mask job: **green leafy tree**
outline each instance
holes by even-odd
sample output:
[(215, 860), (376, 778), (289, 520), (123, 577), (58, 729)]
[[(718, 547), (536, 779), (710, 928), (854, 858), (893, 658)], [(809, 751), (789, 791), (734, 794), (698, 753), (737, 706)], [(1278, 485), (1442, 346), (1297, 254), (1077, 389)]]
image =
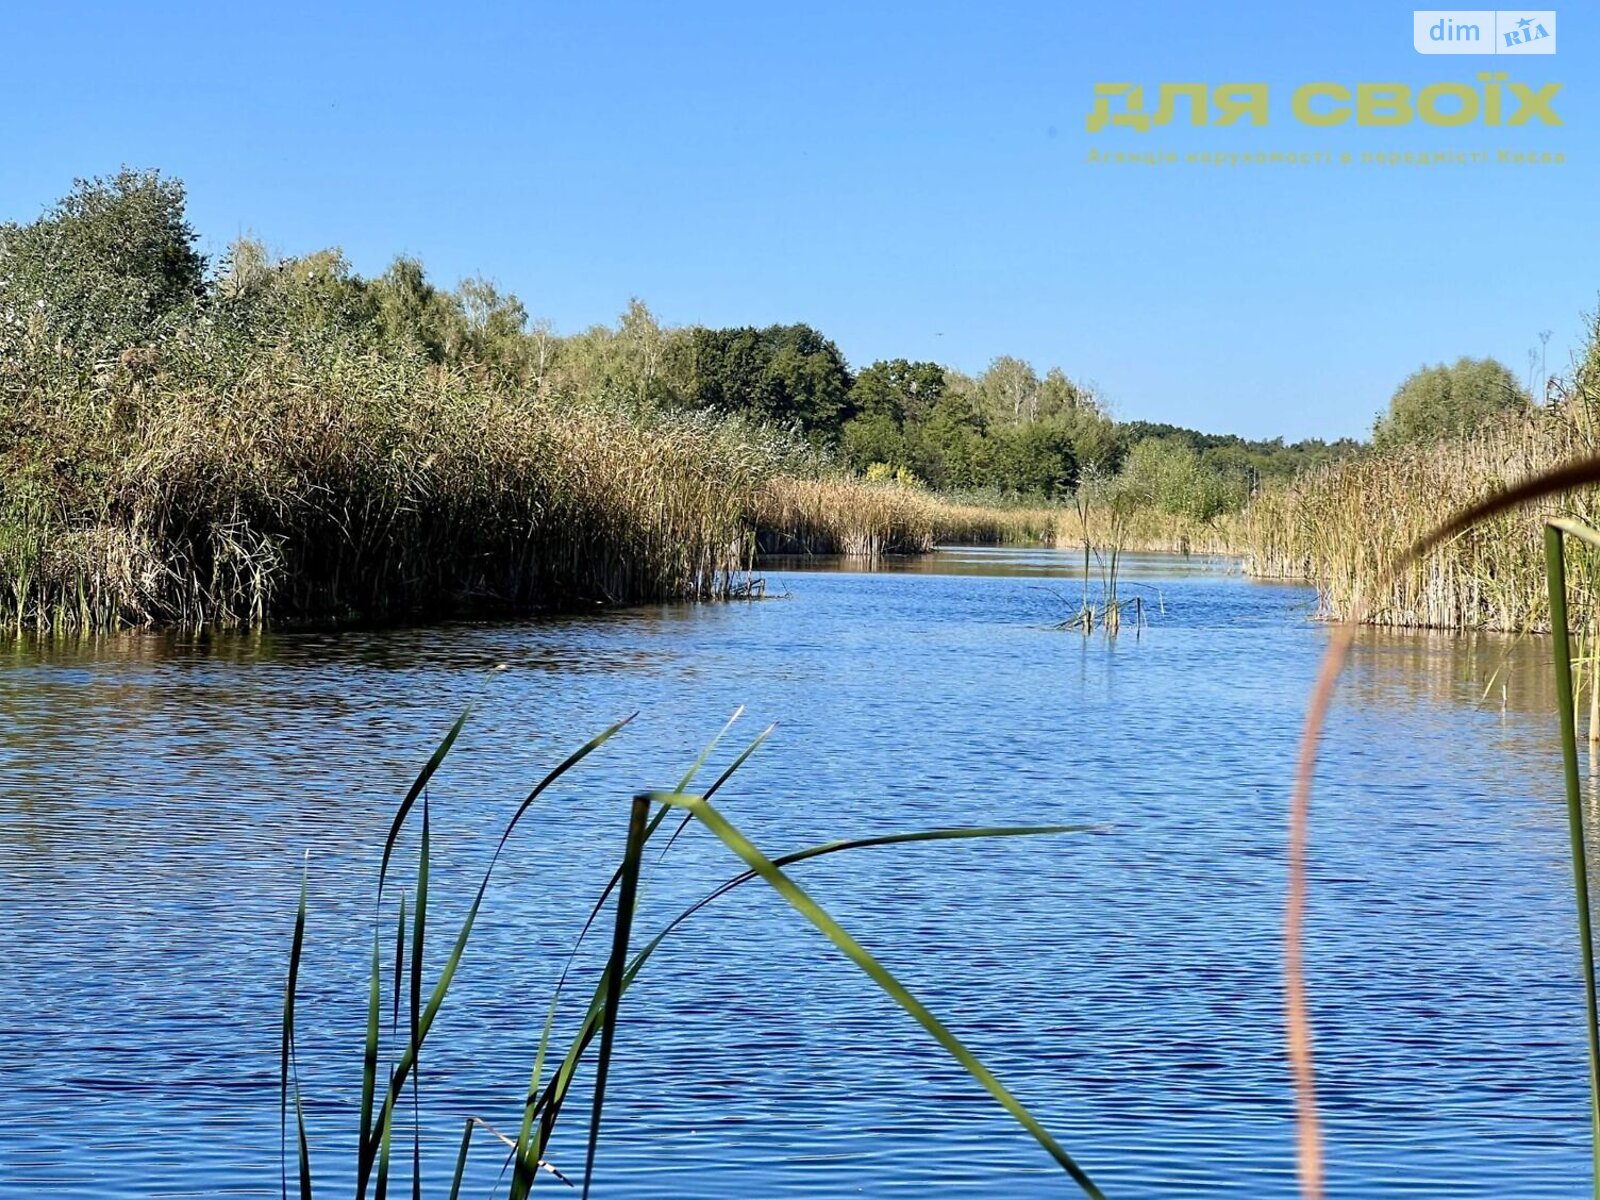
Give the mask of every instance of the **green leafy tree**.
[(1225, 512), (1242, 505), (1246, 497), (1243, 480), (1227, 477), (1205, 463), (1195, 449), (1181, 440), (1170, 438), (1147, 438), (1138, 443), (1129, 451), (1120, 476), (1127, 493), (1139, 503), (1176, 516), (1184, 516), (1200, 521), (1210, 521)]
[[(640, 412), (681, 403), (690, 383), (684, 348), (687, 338), (685, 331), (665, 328), (643, 302), (633, 297), (614, 328), (598, 324), (579, 334), (560, 340), (555, 350), (557, 390), (573, 398), (602, 398), (631, 405)], [(529, 342), (531, 355), (542, 350), (548, 332), (537, 328)]]
[(875, 361), (856, 376), (849, 393), (849, 401), (852, 411), (861, 416), (888, 415), (898, 426), (908, 422), (918, 423), (925, 420), (946, 389), (945, 369), (932, 362), (910, 362), (905, 359)]
[(516, 295), (502, 292), (491, 282), (480, 277), (463, 280), (456, 290), (455, 301), (462, 314), (465, 328), (465, 352), (476, 362), (508, 378), (523, 379), (529, 374), (533, 349), (526, 335), (528, 316), (526, 309)]
[(434, 362), (440, 363), (457, 358), (467, 343), (467, 321), (455, 297), (439, 289), (428, 280), (422, 264), (414, 258), (398, 257), (384, 274), (368, 286), (375, 306), (378, 333), (383, 344), (393, 347), (413, 345)]
[(1120, 467), (1123, 455), (1123, 448), (1119, 438), (1116, 423), (1096, 405), (1081, 404), (1061, 417), (1063, 427), (1068, 433), (1076, 461), (1083, 467), (1094, 466), (1103, 473), (1113, 472)]
[(860, 471), (876, 463), (909, 468), (913, 456), (906, 430), (920, 427), (945, 392), (945, 370), (937, 364), (901, 359), (875, 362), (857, 374), (849, 394), (849, 408), (855, 413), (841, 428), (840, 448), (846, 461)]
[(1374, 428), (1374, 445), (1381, 449), (1439, 440), (1468, 432), (1499, 414), (1526, 409), (1531, 400), (1508, 368), (1492, 358), (1476, 359), (1464, 357), (1452, 365), (1419, 369), (1404, 380), (1391, 399), (1387, 413), (1379, 417)]
[(961, 489), (986, 487), (992, 482), (992, 450), (986, 437), (987, 423), (972, 394), (964, 389), (954, 389), (946, 392), (933, 407), (926, 422), (908, 433), (914, 472), (938, 489)]
[(1179, 442), (1194, 450), (1204, 461), (1224, 474), (1244, 478), (1289, 477), (1305, 469), (1322, 464), (1355, 452), (1361, 444), (1351, 437), (1329, 443), (1317, 438), (1286, 444), (1283, 439), (1249, 440), (1233, 434), (1212, 434), (1164, 423), (1132, 421), (1118, 424), (1115, 429), (1118, 446), (1115, 458), (1120, 462), (1135, 444), (1150, 439)]
[(840, 452), (847, 463), (858, 471), (866, 471), (875, 465), (885, 465), (891, 468), (907, 467), (911, 461), (910, 448), (901, 426), (889, 414), (879, 411), (856, 416), (845, 422), (841, 429)]
[(205, 261), (195, 247), (196, 235), (186, 219), (184, 185), (157, 172), (124, 169), (111, 178), (77, 179), (71, 192), (44, 215), (28, 225), (0, 225), (0, 315), (11, 328), (32, 328), (64, 346), (91, 353), (144, 343), (155, 335), (158, 324), (173, 311), (193, 304), (203, 293)]
[(1068, 377), (1059, 367), (1052, 367), (1047, 372), (1039, 387), (1038, 414), (1039, 419), (1055, 419), (1071, 416), (1085, 410), (1098, 411), (1098, 406), (1091, 395)]
[(294, 258), (273, 261), (262, 244), (250, 239), (236, 240), (222, 260), (208, 299), (208, 312), (221, 332), (251, 343), (291, 342), (302, 345), (319, 340), (326, 345), (356, 343), (370, 347), (377, 339), (374, 301), (366, 281), (356, 274), (338, 249), (329, 249)]
[(989, 482), (1000, 490), (1020, 496), (1040, 496), (1051, 498), (1070, 492), (1078, 483), (1079, 469), (1071, 434), (1059, 423), (1035, 422), (1019, 426), (1005, 426), (991, 433), (993, 477)]
[(808, 325), (769, 326), (765, 328), (693, 329), (690, 341), (692, 380), (689, 401), (697, 406), (732, 411), (748, 411), (783, 425), (797, 425), (819, 441), (834, 441), (848, 412), (848, 398), (852, 382), (848, 366), (835, 344)]
[(980, 407), (991, 423), (1020, 423), (1038, 419), (1042, 393), (1041, 383), (1033, 367), (1027, 361), (1008, 355), (1002, 355), (994, 359), (976, 381)]

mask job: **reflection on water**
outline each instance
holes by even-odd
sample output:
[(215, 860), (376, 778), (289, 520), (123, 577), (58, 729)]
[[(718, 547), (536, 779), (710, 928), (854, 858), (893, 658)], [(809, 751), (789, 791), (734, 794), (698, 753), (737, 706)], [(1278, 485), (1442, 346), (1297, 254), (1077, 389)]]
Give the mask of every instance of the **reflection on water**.
[[(778, 555), (762, 557), (762, 568), (781, 572), (818, 571), (853, 573), (899, 573), (1020, 578), (1081, 579), (1085, 568), (1082, 548), (1004, 547), (948, 547), (928, 555), (888, 555), (875, 558), (838, 555)], [(1240, 572), (1240, 560), (1226, 556), (1150, 554), (1127, 552), (1117, 558), (1119, 578), (1164, 580)], [(1107, 555), (1096, 549), (1089, 556), (1090, 579), (1096, 583), (1110, 564)]]
[[(874, 851), (803, 866), (805, 884), (968, 1040), (1115, 1196), (1291, 1196), (1293, 1150), (1279, 1028), (1284, 799), (1306, 692), (1325, 641), (1303, 589), (1258, 586), (1204, 561), (1130, 556), (1124, 578), (1160, 594), (1149, 630), (1113, 644), (1054, 629), (1081, 563), (1070, 551), (957, 550), (861, 573), (774, 565), (767, 579), (784, 600), (374, 632), (193, 638), (147, 636), (9, 646), (0, 655), (0, 868), (12, 1027), (0, 1043), (0, 1194), (264, 1197), (278, 1193), (275, 1022), (301, 856), (310, 851), (311, 904), (302, 1057), (323, 1189), (348, 1183), (375, 858), (398, 794), (456, 712), (473, 702), (475, 718), (432, 792), (440, 945), (508, 814), (532, 781), (588, 734), (637, 709), (636, 724), (541, 805), (508, 859), (424, 1065), (429, 1192), (448, 1176), (463, 1114), (514, 1126), (554, 974), (621, 842), (628, 795), (672, 780), (737, 703), (781, 729), (726, 793), (726, 808), (769, 850), (918, 825), (1096, 820), (1114, 827), (1102, 838)], [(1357, 647), (1319, 771), (1309, 946), (1333, 1195), (1572, 1196), (1589, 1168), (1581, 1006), (1547, 665), (1542, 641), (1368, 633)], [(1065, 1195), (1045, 1156), (910, 1024), (770, 897), (748, 888), (701, 915), (650, 964), (626, 1010), (598, 1191), (613, 1196)], [(689, 835), (648, 881), (645, 933), (738, 867), (717, 844)], [(489, 1194), (500, 1164), (485, 1152), (470, 1195)], [(575, 1125), (551, 1153), (564, 1166), (582, 1161)]]
[(1369, 669), (1350, 678), (1350, 694), (1365, 704), (1383, 704), (1389, 691), (1415, 701), (1469, 705), (1486, 710), (1508, 711), (1549, 716), (1556, 712), (1552, 643), (1545, 637), (1491, 633), (1450, 634), (1434, 631), (1407, 631), (1368, 629), (1361, 632), (1358, 654), (1370, 664)]

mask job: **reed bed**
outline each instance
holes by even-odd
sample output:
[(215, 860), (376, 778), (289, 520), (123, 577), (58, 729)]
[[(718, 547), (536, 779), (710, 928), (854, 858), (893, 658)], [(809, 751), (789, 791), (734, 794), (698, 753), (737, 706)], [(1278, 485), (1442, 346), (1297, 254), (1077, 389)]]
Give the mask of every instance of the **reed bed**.
[[(1259, 494), (1237, 524), (1247, 572), (1263, 578), (1305, 579), (1316, 584), (1322, 616), (1342, 620), (1359, 611), (1367, 623), (1398, 627), (1516, 631), (1549, 630), (1543, 527), (1550, 517), (1564, 515), (1592, 522), (1600, 509), (1594, 488), (1547, 498), (1525, 509), (1497, 513), (1389, 575), (1384, 569), (1437, 524), (1441, 513), (1461, 510), (1483, 496), (1502, 492), (1560, 463), (1595, 453), (1600, 406), (1592, 389), (1581, 388), (1556, 403), (1507, 418), (1466, 437), (1344, 459)], [(1578, 586), (1572, 613), (1580, 628), (1593, 628), (1597, 557), (1585, 548), (1575, 553), (1567, 567)]]
[(1234, 519), (1202, 522), (1147, 506), (1115, 513), (1103, 506), (1089, 506), (1087, 523), (1073, 507), (974, 503), (891, 481), (873, 482), (844, 478), (798, 478), (776, 475), (763, 487), (756, 516), (760, 549), (766, 553), (838, 554), (860, 556), (925, 553), (940, 544), (1080, 546), (1086, 538), (1097, 549), (1189, 554), (1228, 554), (1234, 552)]
[(986, 544), (1050, 543), (1060, 514), (1052, 508), (996, 507), (953, 502), (919, 487), (890, 482), (870, 482), (841, 478), (802, 479), (774, 476), (762, 491), (756, 514), (759, 544), (764, 553), (868, 555), (924, 553), (943, 543)]
[(7, 428), (0, 430), (0, 620), (15, 629), (100, 629), (158, 624), (239, 626), (279, 619), (356, 619), (726, 596), (735, 592), (751, 551), (749, 514), (770, 467), (761, 450), (705, 414), (631, 416), (623, 410), (508, 393), (460, 371), (384, 356), (318, 358), (302, 353), (254, 354), (227, 368), (213, 355), (183, 356), (181, 346), (139, 373), (117, 362), (91, 384), (11, 376)]

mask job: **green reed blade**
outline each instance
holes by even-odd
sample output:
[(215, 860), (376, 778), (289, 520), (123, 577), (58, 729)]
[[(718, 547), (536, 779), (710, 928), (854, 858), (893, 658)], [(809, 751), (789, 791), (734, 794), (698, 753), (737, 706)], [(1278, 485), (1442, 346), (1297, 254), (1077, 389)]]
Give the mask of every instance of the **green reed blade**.
[(295, 1014), (298, 974), (303, 951), (306, 920), (309, 865), (308, 856), (304, 865), (286, 982), (283, 1012), (280, 1069), (280, 1167), (282, 1196), (287, 1200), (287, 1137), (288, 1103), (292, 1085), (296, 1120), (300, 1194), (304, 1200), (310, 1200), (312, 1183), (309, 1153), (295, 1059)]
[(533, 1126), (536, 1113), (535, 1098), (540, 1089), (543, 1067), (551, 1037), (559, 995), (552, 997), (538, 1046), (525, 1099), (523, 1116), (517, 1140), (512, 1149), (511, 1158), (516, 1168), (509, 1200), (518, 1200), (532, 1184), (538, 1153), (533, 1144)]
[(1021, 1104), (970, 1050), (804, 891), (702, 797), (671, 793), (654, 793), (647, 798), (688, 810), (852, 961), (957, 1060), (980, 1085), (1027, 1130), (1088, 1196), (1103, 1200), (1103, 1193), (1026, 1107)]
[[(1072, 825), (973, 827), (944, 828), (880, 835), (823, 843), (774, 858), (771, 863), (780, 869), (818, 857), (854, 850), (936, 841), (986, 839), (1083, 833), (1105, 833), (1105, 826), (1076, 824)], [(756, 871), (748, 870), (722, 884), (674, 918), (641, 952), (638, 964), (670, 933), (712, 902), (739, 887), (759, 877)]]
[[(553, 1001), (558, 1000), (577, 954), (608, 899), (619, 883), (621, 870), (620, 865), (614, 872), (592, 907), (576, 939), (556, 986)], [(698, 773), (716, 747), (745, 710), (742, 705), (737, 708), (723, 727), (710, 741), (684, 774), (676, 790), (683, 791)], [(704, 794), (710, 795), (727, 780), (772, 731), (775, 726), (769, 726), (735, 761)], [(653, 815), (645, 833), (647, 843), (667, 816), (670, 810), (664, 807)]]
[[(1089, 825), (1055, 825), (1046, 826), (946, 828), (881, 835), (820, 844), (787, 854), (773, 860), (774, 865), (781, 868), (814, 858), (852, 850), (892, 846), (917, 842), (1050, 835), (1075, 832), (1104, 833), (1104, 827)], [(624, 978), (624, 988), (630, 985), (650, 957), (668, 937), (697, 913), (719, 898), (759, 877), (755, 871), (749, 870), (725, 882), (679, 914), (640, 950), (630, 964)], [(575, 1058), (591, 1041), (596, 1031), (600, 1010), (598, 1000), (604, 984), (597, 988), (596, 1001), (578, 1035), (577, 1048), (570, 1057)], [(552, 1096), (541, 1097), (535, 1107), (542, 1107), (551, 1102)], [(560, 1095), (552, 1099), (559, 1105)]]
[[(711, 797), (774, 732), (778, 726), (775, 722), (768, 725), (702, 795), (705, 799)], [(662, 851), (661, 856), (663, 858), (693, 818), (692, 814), (686, 814)], [(681, 795), (684, 790), (680, 785), (678, 791)], [(663, 813), (669, 810), (662, 808)]]
[(1600, 1200), (1600, 1017), (1598, 1011), (1585, 842), (1577, 748), (1575, 706), (1566, 596), (1566, 576), (1563, 529), (1552, 525), (1545, 529), (1546, 568), (1555, 656), (1555, 670), (1572, 862), (1585, 988), (1591, 1106), (1591, 1129), (1594, 1160), (1594, 1190)]
[(403, 991), (404, 975), (405, 937), (408, 898), (403, 888), (400, 895), (396, 921), (391, 1016), (389, 1035), (392, 1040), (397, 1032), (401, 996)]
[[(541, 1092), (538, 1086), (549, 1033), (548, 1024), (540, 1046), (524, 1109), (523, 1124), (508, 1160), (516, 1166), (508, 1200), (524, 1200), (534, 1181), (537, 1168), (544, 1165), (542, 1159), (582, 1055), (589, 1047), (604, 1021), (615, 972), (609, 959), (597, 982), (579, 1030), (548, 1086)], [(536, 1117), (538, 1121), (537, 1133), (533, 1128)]]
[(466, 1121), (450, 1189), (448, 1200), (459, 1200), (461, 1190), (475, 1127), (475, 1121), (469, 1117)]
[[(610, 987), (611, 972), (608, 965), (597, 982), (578, 1034), (574, 1039), (550, 1083), (540, 1092), (536, 1076), (525, 1102), (522, 1128), (509, 1160), (516, 1165), (508, 1200), (524, 1200), (533, 1183), (535, 1172), (546, 1149), (581, 1056), (592, 1042), (603, 1016), (604, 999)], [(531, 1128), (537, 1117), (538, 1123), (537, 1134)]]
[(1552, 517), (1546, 521), (1547, 526), (1555, 528), (1567, 535), (1572, 536), (1592, 546), (1600, 548), (1600, 530), (1597, 530), (1583, 522), (1570, 518), (1560, 517)]
[[(464, 954), (494, 871), (512, 834), (527, 811), (544, 792), (576, 765), (610, 739), (633, 719), (631, 715), (609, 727), (571, 754), (547, 774), (526, 796), (504, 829), (451, 951), (418, 1019), (417, 1048), (425, 1041)], [(400, 1092), (415, 1060), (413, 1050), (409, 1045), (391, 1072), (379, 1119), (383, 1119), (398, 1101)], [(358, 1183), (358, 1198), (365, 1195), (366, 1176), (364, 1171)], [(366, 1143), (371, 1155), (372, 1139), (370, 1133)]]
[(397, 1030), (401, 996), (403, 991), (405, 943), (405, 931), (407, 911), (407, 898), (403, 889), (400, 898), (396, 927), (390, 1032), (392, 1036)]
[(374, 1200), (385, 1200), (390, 1172), (390, 1158), (392, 1137), (393, 1107), (387, 1107), (382, 1115), (382, 1123), (378, 1148), (376, 1181), (374, 1187)]
[(611, 987), (612, 972), (608, 963), (597, 982), (579, 1031), (551, 1082), (547, 1090), (549, 1097), (540, 1114), (541, 1128), (538, 1150), (541, 1155), (547, 1146), (582, 1056), (586, 1052), (599, 1031), (605, 1015), (605, 999)]
[(435, 750), (415, 779), (395, 814), (383, 850), (377, 888), (377, 899), (380, 904), (391, 858), (402, 827), (413, 806), (449, 753), (470, 715), (470, 704), (462, 712)]
[(370, 1165), (368, 1158), (367, 1131), (371, 1128), (381, 1030), (381, 971), (379, 930), (375, 926), (374, 931), (371, 964), (366, 1035), (363, 1052), (363, 1074), (358, 1153), (358, 1175), (362, 1181), (361, 1195), (365, 1190), (365, 1181)]
[[(552, 994), (537, 1050), (526, 1099), (524, 1115), (515, 1152), (519, 1177), (531, 1187), (531, 1173), (537, 1156), (533, 1151), (532, 1140), (536, 1098), (539, 1094), (543, 1067), (566, 982), (581, 946), (609, 897), (620, 881), (621, 869), (619, 865), (592, 907), (567, 958)], [(677, 791), (682, 792), (694, 778), (716, 747), (746, 710), (741, 704), (706, 746), (681, 779)], [(756, 737), (707, 790), (706, 795), (713, 795), (775, 730), (774, 723)], [(671, 810), (663, 805), (651, 818), (644, 833), (645, 843), (654, 835)], [(511, 1200), (521, 1200), (514, 1185)], [(681, 825), (672, 840), (683, 830)]]
[(294, 1092), (294, 1102), (297, 1131), (297, 1142), (300, 1178), (299, 1192), (301, 1200), (313, 1200), (313, 1184), (309, 1153), (309, 1147), (301, 1095), (296, 1078)]
[(739, 705), (722, 727), (706, 745), (681, 779), (677, 790), (682, 791), (688, 787), (723, 738), (729, 732), (745, 711), (745, 705)]
[[(964, 828), (946, 828), (888, 834), (824, 843), (794, 851), (772, 861), (779, 868), (842, 852), (923, 842), (1105, 832), (1105, 827), (1093, 825), (1056, 825)], [(530, 1088), (525, 1123), (539, 1113), (543, 1139), (529, 1151), (527, 1134), (520, 1140), (515, 1157), (525, 1172), (531, 1172), (537, 1154), (542, 1154), (560, 1111), (580, 1057), (588, 1049), (598, 1031), (603, 1010), (603, 999), (609, 987), (608, 974), (597, 983), (591, 1005), (555, 1078), (537, 1097)], [(735, 889), (759, 877), (751, 869), (727, 881), (678, 915), (636, 954), (623, 976), (623, 991), (631, 984), (661, 943), (701, 909)], [(511, 1200), (521, 1200), (526, 1193), (513, 1192)]]
[(424, 791), (422, 802), (423, 810), (410, 968), (410, 1037), (412, 1064), (411, 1076), (414, 1114), (413, 1145), (413, 1200), (421, 1200), (420, 1133), (420, 1038), (419, 1018), (421, 1003), (424, 943), (428, 896), (430, 861), (430, 817), (428, 793)]
[(605, 1087), (614, 1046), (616, 1025), (638, 888), (647, 819), (652, 804), (648, 796), (638, 796), (632, 803), (617, 903), (613, 943), (608, 967), (609, 981), (596, 1068), (590, 1129), (582, 1191), (583, 1200), (589, 1199), (601, 1125)]
[[(358, 1164), (357, 1200), (365, 1196), (376, 1149), (377, 1136), (372, 1110), (375, 1097), (379, 1044), (378, 1010), (381, 1003), (377, 959), (377, 932), (375, 927), (374, 970), (370, 997), (368, 1030), (363, 1059), (363, 1094), (357, 1156)], [(381, 913), (383, 893), (391, 860), (406, 818), (451, 750), (471, 713), (469, 704), (447, 732), (412, 783), (396, 812), (384, 843), (375, 900), (374, 921), (376, 927)], [(392, 1025), (397, 1025), (399, 987), (398, 969)]]

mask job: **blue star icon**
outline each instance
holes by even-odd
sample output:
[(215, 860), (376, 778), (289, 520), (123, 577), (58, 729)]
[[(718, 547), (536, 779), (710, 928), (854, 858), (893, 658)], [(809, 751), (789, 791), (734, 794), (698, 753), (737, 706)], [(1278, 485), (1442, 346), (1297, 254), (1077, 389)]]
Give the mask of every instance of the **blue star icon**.
[(1518, 23), (1519, 27), (1525, 28), (1534, 22), (1529, 18), (1525, 17), (1520, 19)]

